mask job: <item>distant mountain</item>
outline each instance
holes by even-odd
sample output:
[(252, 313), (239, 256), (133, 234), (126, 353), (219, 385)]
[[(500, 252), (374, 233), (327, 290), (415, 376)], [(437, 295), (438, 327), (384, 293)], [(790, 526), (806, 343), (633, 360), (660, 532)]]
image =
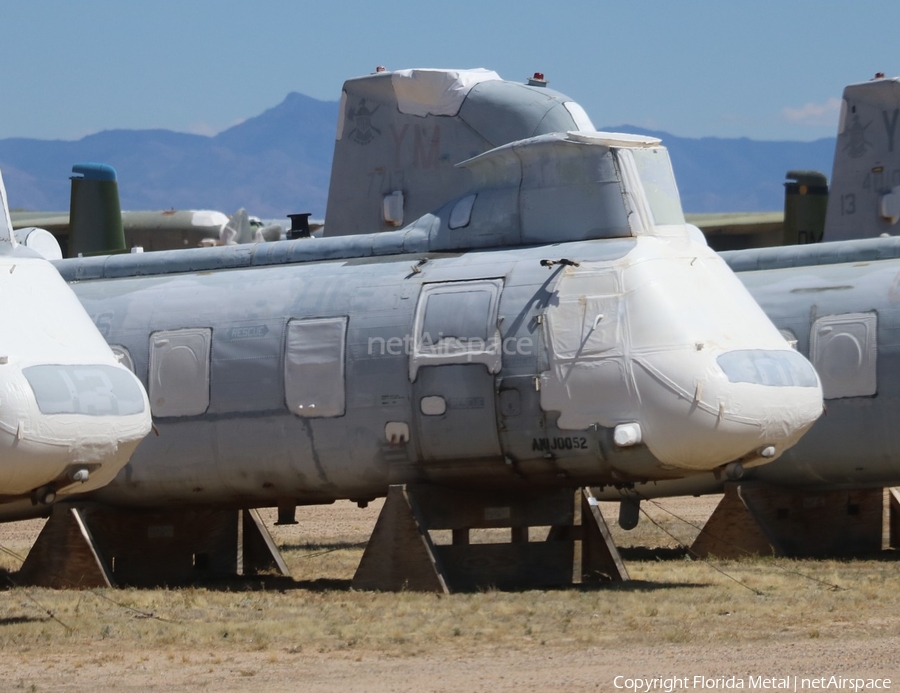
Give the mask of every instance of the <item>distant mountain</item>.
[[(123, 209), (211, 208), (230, 213), (242, 206), (260, 217), (280, 217), (293, 212), (310, 212), (316, 217), (324, 217), (339, 102), (323, 102), (293, 92), (280, 105), (212, 137), (161, 130), (109, 130), (74, 141), (53, 141), (17, 138), (0, 140), (0, 162), (12, 207), (36, 210), (63, 210), (68, 208), (71, 166), (79, 162), (99, 162), (112, 165), (118, 172)], [(746, 139), (684, 138), (622, 124), (605, 130), (635, 132), (660, 137), (670, 150), (686, 212), (773, 211), (783, 208), (783, 176), (790, 169), (816, 169), (830, 177), (834, 138), (807, 142), (763, 142)]]
[(825, 138), (809, 142), (785, 141), (757, 141), (744, 138), (731, 139), (713, 138), (682, 138), (663, 132), (648, 130), (627, 125), (600, 128), (615, 132), (631, 132), (659, 137), (669, 150), (685, 211), (695, 213), (714, 212), (775, 211), (783, 209), (785, 174), (791, 170), (815, 170), (824, 173), (830, 181), (836, 138)]
[(68, 209), (70, 186), (68, 179), (73, 163), (99, 162), (111, 165), (117, 170), (123, 209), (211, 208), (230, 213), (243, 206), (252, 214), (265, 217), (279, 217), (291, 212), (310, 212), (317, 217), (324, 217), (339, 103), (320, 101), (292, 92), (280, 105), (212, 137), (161, 130), (109, 130), (74, 141), (50, 141), (19, 138), (0, 140), (0, 162), (12, 207), (40, 210)]

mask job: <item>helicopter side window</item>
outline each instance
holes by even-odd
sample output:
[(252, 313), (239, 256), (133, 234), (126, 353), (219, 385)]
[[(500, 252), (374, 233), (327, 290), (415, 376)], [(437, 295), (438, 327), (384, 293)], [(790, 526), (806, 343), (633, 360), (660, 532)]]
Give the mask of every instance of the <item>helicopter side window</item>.
[(348, 317), (342, 317), (290, 321), (287, 326), (285, 354), (285, 400), (290, 411), (303, 418), (314, 418), (342, 416), (345, 412), (345, 356), (346, 334)]
[(849, 397), (872, 396), (877, 393), (877, 313), (871, 312), (823, 316), (813, 323), (810, 336), (810, 359), (821, 379), (824, 398), (829, 399)]
[(419, 366), (461, 363), (484, 363), (490, 372), (498, 372), (501, 362), (500, 339), (497, 323), (497, 315), (502, 279), (491, 279), (466, 282), (452, 282), (429, 284), (423, 286), (415, 316), (414, 342), (410, 360), (410, 380), (415, 381)]
[(684, 224), (685, 221), (677, 186), (667, 150), (663, 148), (630, 149), (634, 158), (640, 179), (656, 225), (665, 225)]
[(190, 328), (186, 329), (154, 332), (150, 337), (149, 395), (152, 414), (159, 417), (177, 417), (199, 415), (207, 411), (210, 400), (210, 349), (212, 332), (211, 328)]

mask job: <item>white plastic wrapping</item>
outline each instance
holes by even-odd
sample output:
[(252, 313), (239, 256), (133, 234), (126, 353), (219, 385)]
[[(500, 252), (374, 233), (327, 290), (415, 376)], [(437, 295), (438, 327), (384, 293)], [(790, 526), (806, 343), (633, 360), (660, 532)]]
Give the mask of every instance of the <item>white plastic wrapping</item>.
[(464, 70), (416, 69), (401, 70), (393, 72), (391, 77), (400, 112), (423, 117), (430, 115), (453, 116), (457, 114), (462, 103), (470, 90), (481, 82), (502, 79), (496, 72), (481, 68)]
[(625, 199), (628, 210), (628, 217), (632, 232), (636, 236), (650, 233), (654, 230), (653, 217), (648, 201), (643, 193), (639, 172), (632, 151), (626, 147), (615, 150), (619, 170), (622, 180)]
[(205, 413), (209, 405), (209, 373), (211, 334), (210, 328), (191, 328), (179, 330), (154, 332), (151, 336), (150, 347), (149, 394), (153, 415), (161, 417), (175, 417), (199, 415)]
[(825, 399), (866, 396), (875, 395), (877, 390), (877, 313), (855, 313), (825, 316), (816, 320), (811, 329), (810, 342), (810, 359), (820, 375)]
[(36, 252), (44, 258), (48, 260), (59, 260), (63, 258), (61, 247), (55, 237), (48, 231), (42, 228), (30, 227), (14, 229), (14, 236), (20, 244)]
[(578, 131), (592, 131), (596, 129), (593, 123), (585, 110), (579, 103), (572, 101), (568, 101), (563, 104), (565, 108), (571, 116)]
[(560, 411), (559, 428), (573, 430), (584, 429), (597, 423), (607, 426), (636, 417), (637, 411), (627, 404), (636, 400), (625, 363), (623, 327), (627, 322), (621, 314), (623, 298), (620, 286), (622, 271), (606, 266), (567, 267), (557, 285), (554, 299), (547, 313), (546, 338), (550, 351), (551, 371), (543, 375), (541, 390), (542, 409)]
[[(95, 489), (107, 483), (119, 471), (150, 427), (150, 413), (145, 392), (136, 377), (120, 365), (70, 288), (50, 263), (17, 246), (8, 211), (5, 186), (0, 175), (0, 318), (4, 326), (0, 337), (0, 495), (28, 494), (44, 486), (37, 499), (48, 494), (46, 484), (56, 483), (58, 495)], [(65, 481), (67, 468), (73, 471), (79, 481), (67, 485)]]
[(7, 194), (3, 180), (2, 175), (0, 175), (0, 243), (8, 243), (14, 247), (18, 244), (13, 233), (13, 226), (10, 218)]
[(217, 226), (222, 227), (228, 223), (229, 219), (225, 214), (219, 211), (209, 210), (194, 210), (191, 214), (191, 222), (192, 226), (209, 227)]
[[(710, 249), (683, 239), (662, 239), (642, 235), (629, 255), (612, 265), (586, 263), (564, 269), (544, 321), (551, 368), (541, 376), (541, 405), (544, 410), (558, 411), (560, 429), (582, 430), (596, 424), (610, 429), (622, 424), (639, 424), (643, 441), (660, 461), (684, 469), (704, 469), (716, 461), (749, 457), (777, 440), (776, 456), (796, 441), (821, 412), (821, 390), (812, 367), (787, 344), (737, 278)], [(758, 356), (773, 352), (788, 356), (771, 360), (792, 371), (779, 383), (730, 378), (717, 361), (722, 354), (732, 354), (738, 359), (750, 349)]]
[(347, 317), (302, 320), (293, 320), (288, 323), (285, 353), (285, 397), (288, 408), (296, 415), (305, 418), (316, 418), (342, 416), (345, 411), (345, 346), (347, 322)]

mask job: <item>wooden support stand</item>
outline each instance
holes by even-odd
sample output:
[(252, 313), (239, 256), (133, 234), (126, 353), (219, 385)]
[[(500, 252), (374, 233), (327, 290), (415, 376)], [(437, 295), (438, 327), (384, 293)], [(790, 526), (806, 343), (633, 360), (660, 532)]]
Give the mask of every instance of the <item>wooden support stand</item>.
[(881, 551), (882, 537), (883, 489), (848, 491), (807, 492), (752, 483), (726, 483), (724, 496), (693, 544), (691, 553), (703, 557), (741, 558), (751, 555), (767, 555), (803, 557), (845, 556)]
[(274, 540), (262, 520), (257, 509), (246, 509), (241, 511), (241, 535), (238, 545), (238, 572), (245, 576), (266, 573), (289, 576), (290, 572)]
[[(595, 502), (587, 489), (579, 490), (581, 525), (575, 524), (576, 516), (571, 489), (551, 489), (540, 494), (522, 491), (477, 491), (425, 485), (390, 486), (386, 501), (352, 582), (352, 588), (385, 591), (427, 591), (447, 593), (496, 587), (506, 589), (538, 588), (571, 584), (577, 579), (628, 580), (628, 575)], [(470, 529), (509, 528), (510, 541), (502, 543), (470, 543)], [(529, 527), (551, 526), (547, 541), (529, 541)], [(451, 530), (451, 544), (438, 544), (431, 533), (437, 530)], [(581, 565), (575, 572), (576, 542), (581, 544)]]
[(51, 515), (18, 574), (19, 583), (60, 588), (81, 588), (111, 586), (151, 586), (184, 584), (269, 571), (287, 575), (287, 568), (266, 528), (256, 510), (192, 510), (161, 512), (123, 511), (99, 506), (58, 504), (53, 507)]
[(889, 520), (888, 521), (889, 537), (888, 542), (889, 547), (893, 549), (900, 549), (900, 489), (896, 488), (887, 488), (888, 494)]
[(107, 564), (98, 554), (94, 540), (85, 520), (84, 512), (76, 507), (57, 505), (52, 509), (50, 518), (45, 525), (23, 564), (17, 576), (17, 583), (61, 589), (75, 588), (111, 587), (114, 581)]

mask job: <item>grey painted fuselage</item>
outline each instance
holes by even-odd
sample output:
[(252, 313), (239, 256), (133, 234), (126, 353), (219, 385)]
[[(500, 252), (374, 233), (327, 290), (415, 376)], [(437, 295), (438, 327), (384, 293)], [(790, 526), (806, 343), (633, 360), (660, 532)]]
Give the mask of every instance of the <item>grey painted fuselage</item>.
[[(211, 503), (266, 505), (285, 499), (303, 503), (382, 495), (389, 483), (418, 479), (471, 484), (535, 484), (625, 483), (647, 477), (659, 480), (655, 488), (704, 489), (720, 483), (711, 473), (671, 482), (684, 472), (660, 465), (644, 446), (615, 446), (611, 427), (562, 428), (537, 387), (548, 366), (542, 315), (552, 302), (560, 269), (539, 268), (538, 260), (608, 262), (625, 255), (635, 240), (577, 241), (626, 233), (598, 191), (596, 152), (570, 136), (539, 134), (579, 126), (566, 96), (478, 76), (432, 71), (414, 71), (348, 81), (339, 122), (328, 217), (333, 235), (393, 228), (424, 215), (402, 230), (297, 244), (175, 254), (159, 259), (160, 277), (128, 277), (157, 271), (123, 257), (87, 259), (68, 269), (77, 293), (111, 344), (127, 348), (137, 373), (153, 388), (153, 352), (173, 334), (190, 329), (209, 332), (208, 403), (201, 414), (156, 417), (160, 434), (142, 444), (126, 471), (97, 498), (120, 504)], [(894, 376), (900, 324), (896, 309), (899, 243), (891, 239), (725, 255), (772, 321), (819, 367), (829, 411), (798, 444), (774, 463), (746, 469), (747, 477), (792, 484), (888, 485), (900, 478), (900, 434), (894, 434), (900, 384)], [(477, 359), (410, 370), (410, 337), (416, 330), (416, 308), (426, 285), (467, 281), (501, 283), (496, 322), (505, 344), (531, 343), (533, 351), (504, 353), (499, 371)], [(316, 416), (290, 408), (286, 366), (291, 321), (341, 318), (346, 320), (346, 395), (341, 416)], [(566, 243), (518, 250), (464, 251), (555, 241)], [(675, 303), (686, 323), (706, 308)], [(480, 155), (458, 168), (452, 165), (506, 141), (532, 137)], [(447, 101), (444, 86), (451, 77), (457, 96)], [(496, 118), (498, 110), (521, 115), (521, 121)], [(465, 229), (452, 223), (466, 208)], [(680, 396), (703, 400), (700, 388)], [(459, 302), (446, 315), (466, 310)]]
[[(558, 275), (538, 265), (547, 248), (434, 257), (420, 266), (423, 255), (399, 255), (376, 259), (339, 260), (301, 265), (78, 283), (72, 287), (111, 344), (127, 348), (137, 373), (149, 372), (148, 335), (161, 331), (212, 327), (208, 411), (197, 417), (156, 418), (160, 436), (148, 438), (111, 491), (97, 497), (117, 503), (156, 505), (167, 503), (271, 504), (285, 497), (301, 503), (327, 502), (339, 498), (367, 499), (385, 494), (388, 482), (433, 478), (508, 483), (521, 479), (556, 483), (609, 477), (607, 440), (596, 432), (560, 432), (540, 413), (533, 379), (539, 374), (540, 331), (534, 317), (544, 309), (550, 296), (546, 285)], [(437, 429), (413, 408), (413, 389), (426, 386), (409, 383), (409, 350), (415, 309), (423, 284), (506, 278), (497, 315), (508, 354), (504, 352), (499, 414), (496, 410), (494, 377), (480, 362), (424, 368), (423, 376), (439, 377), (450, 406)], [(314, 318), (350, 315), (346, 336), (346, 403), (343, 417), (300, 418), (286, 407), (283, 381), (285, 329), (291, 318)], [(621, 258), (635, 243), (625, 239), (589, 247), (592, 259)], [(391, 422), (410, 423), (411, 440), (391, 442), (385, 428)], [(534, 451), (534, 440), (563, 440), (549, 449)], [(416, 436), (416, 420), (428, 430)], [(586, 247), (570, 249), (584, 258)]]
[(777, 326), (795, 336), (798, 350), (808, 356), (813, 345), (812, 361), (823, 379), (827, 412), (795, 448), (789, 451), (768, 469), (751, 470), (747, 473), (774, 483), (804, 484), (889, 485), (900, 483), (900, 431), (896, 428), (900, 409), (900, 292), (900, 259), (870, 263), (853, 263), (742, 273), (738, 275)]

